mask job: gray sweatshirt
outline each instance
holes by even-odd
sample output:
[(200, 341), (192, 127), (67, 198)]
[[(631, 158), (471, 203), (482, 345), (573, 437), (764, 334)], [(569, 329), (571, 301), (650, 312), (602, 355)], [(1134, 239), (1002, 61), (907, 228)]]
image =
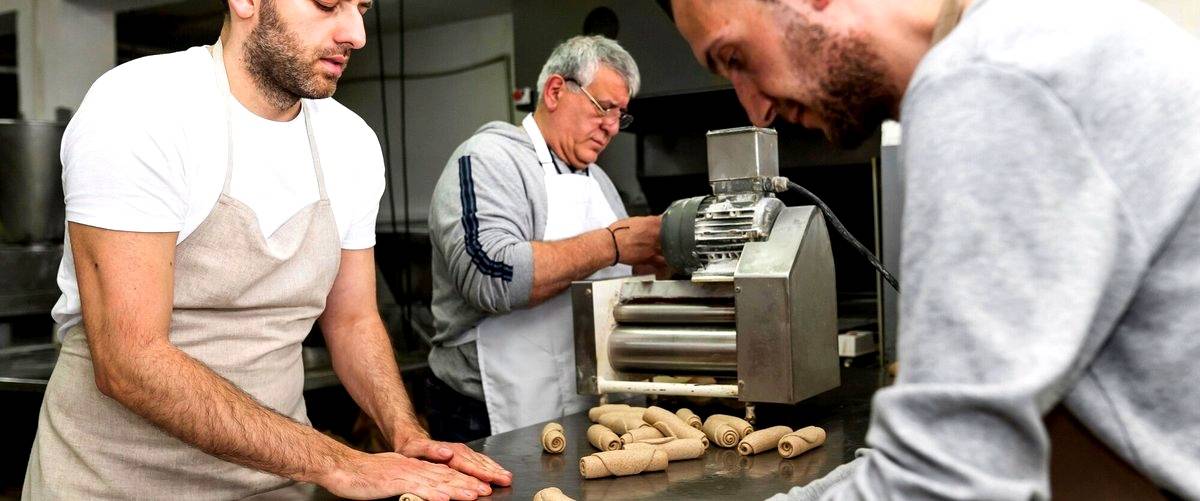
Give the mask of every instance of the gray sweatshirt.
[(904, 186), (901, 319), (898, 382), (876, 393), (867, 441), (874, 449), (836, 473), (836, 482), (819, 481), (789, 493), (791, 499), (812, 499), (823, 488), (825, 499), (1048, 499), (1048, 437), (1041, 418), (1057, 404), (1064, 404), (1101, 442), (1160, 487), (1189, 499), (1200, 499), (1200, 87), (1200, 42), (1143, 2), (1132, 0), (976, 0), (955, 30), (920, 62), (902, 103)]
[[(429, 362), (434, 375), (461, 393), (480, 400), (484, 398), (472, 328), (488, 316), (501, 314), (527, 306), (532, 288), (533, 268), (531, 241), (541, 240), (545, 230), (547, 211), (544, 175), (530, 138), (523, 128), (502, 122), (491, 122), (484, 125), (454, 151), (435, 187), (430, 208), (429, 223), (432, 245), (433, 311), (436, 332)], [(612, 181), (596, 164), (576, 173), (551, 150), (551, 154), (562, 175), (588, 175), (594, 177), (618, 218), (628, 217)]]

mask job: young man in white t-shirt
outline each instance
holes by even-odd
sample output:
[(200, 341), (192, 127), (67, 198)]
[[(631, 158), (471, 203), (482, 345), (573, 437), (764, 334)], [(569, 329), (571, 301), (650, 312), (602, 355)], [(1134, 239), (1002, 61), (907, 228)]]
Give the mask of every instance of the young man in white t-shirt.
[[(63, 338), (63, 352), (48, 389), (23, 491), (26, 498), (141, 498), (184, 494), (233, 498), (286, 487), (293, 481), (316, 483), (342, 497), (377, 498), (410, 492), (428, 499), (470, 499), (491, 493), (489, 484), (509, 485), (512, 474), (464, 445), (431, 441), (416, 421), (375, 303), (374, 227), (383, 186), (383, 160), (377, 138), (358, 116), (330, 98), (352, 51), (365, 45), (363, 16), (371, 0), (227, 0), (229, 13), (218, 45), (136, 60), (111, 70), (95, 82), (63, 137), (62, 152), (68, 233), (58, 278), (63, 294), (53, 312)], [(391, 441), (396, 453), (365, 454), (344, 446), (308, 427), (298, 377), (300, 341), (318, 318), (340, 380)]]

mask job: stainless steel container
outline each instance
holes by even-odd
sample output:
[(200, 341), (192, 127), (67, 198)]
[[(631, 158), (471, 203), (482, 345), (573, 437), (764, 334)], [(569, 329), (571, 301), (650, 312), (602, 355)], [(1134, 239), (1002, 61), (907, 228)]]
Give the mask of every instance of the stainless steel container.
[(64, 204), (61, 178), (62, 170), (59, 152), (65, 125), (51, 122), (0, 120), (0, 243), (15, 244), (61, 243), (64, 229)]

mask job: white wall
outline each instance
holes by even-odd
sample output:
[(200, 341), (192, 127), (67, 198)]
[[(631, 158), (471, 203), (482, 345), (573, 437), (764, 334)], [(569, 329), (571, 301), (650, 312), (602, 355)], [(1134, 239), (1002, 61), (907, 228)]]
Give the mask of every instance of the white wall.
[[(408, 220), (416, 227), (425, 227), (432, 189), (454, 149), (484, 123), (495, 120), (508, 121), (512, 83), (505, 70), (505, 63), (496, 63), (462, 73), (433, 78), (409, 78), (405, 86), (405, 127), (400, 122), (400, 80), (388, 78), (387, 89), (392, 171), (395, 188), (397, 222), (402, 226), (404, 197), (401, 184), (402, 155), (400, 150), (402, 132), (407, 142), (409, 211)], [(512, 54), (512, 15), (504, 14), (411, 31), (405, 34), (406, 75), (421, 75), (466, 67), (485, 60)], [(374, 128), (382, 142), (384, 138), (380, 86), (378, 80), (378, 45), (374, 32), (373, 18), (368, 17), (368, 46), (355, 53), (335, 97), (360, 115)], [(399, 36), (386, 28), (383, 38), (386, 74), (392, 78), (399, 73)], [(391, 211), (386, 192), (380, 210), (379, 231), (390, 231)]]
[(115, 16), (111, 8), (62, 0), (0, 0), (0, 12), (17, 11), (17, 31), (20, 111), (28, 119), (50, 120), (54, 118), (56, 107), (76, 109), (93, 81), (115, 65), (116, 54), (115, 39)]

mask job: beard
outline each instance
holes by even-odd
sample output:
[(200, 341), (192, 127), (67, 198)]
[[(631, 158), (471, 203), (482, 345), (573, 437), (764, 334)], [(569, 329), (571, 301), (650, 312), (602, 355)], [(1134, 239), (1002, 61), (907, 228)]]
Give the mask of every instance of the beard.
[(301, 98), (314, 99), (328, 98), (336, 91), (337, 78), (319, 71), (315, 64), (323, 57), (342, 54), (349, 58), (350, 48), (338, 47), (321, 51), (305, 51), (298, 39), (279, 17), (272, 0), (265, 0), (261, 6), (258, 23), (251, 31), (246, 40), (243, 54), (246, 66), (256, 85), (271, 105), (281, 109), (288, 108)]
[(807, 105), (813, 112), (822, 118), (825, 124), (824, 132), (828, 140), (840, 148), (856, 148), (878, 131), (883, 121), (892, 117), (899, 94), (888, 84), (882, 59), (864, 40), (848, 36), (833, 36), (822, 26), (792, 16), (787, 29), (787, 40), (794, 68), (810, 66), (813, 59), (826, 65), (824, 71), (818, 71), (817, 96)]

